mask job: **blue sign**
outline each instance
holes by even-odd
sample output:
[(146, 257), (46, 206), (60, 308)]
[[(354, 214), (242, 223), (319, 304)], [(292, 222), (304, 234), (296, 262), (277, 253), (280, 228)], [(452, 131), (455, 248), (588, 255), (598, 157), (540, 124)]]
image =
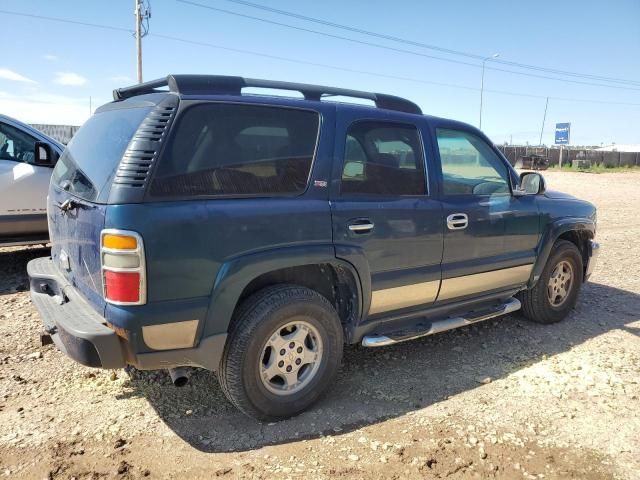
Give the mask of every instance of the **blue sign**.
[(569, 144), (570, 138), (570, 123), (556, 123), (555, 132), (555, 144)]

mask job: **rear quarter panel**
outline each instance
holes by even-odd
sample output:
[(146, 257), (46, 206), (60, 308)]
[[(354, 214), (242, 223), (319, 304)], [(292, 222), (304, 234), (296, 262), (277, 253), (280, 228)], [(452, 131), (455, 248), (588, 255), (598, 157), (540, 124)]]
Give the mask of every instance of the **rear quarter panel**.
[[(118, 307), (110, 305), (107, 311), (107, 319), (124, 328), (136, 329), (143, 325), (199, 319), (198, 337), (226, 332), (235, 304), (243, 288), (262, 272), (254, 268), (237, 270), (239, 264), (247, 263), (243, 259), (252, 258), (251, 263), (275, 269), (290, 266), (276, 261), (261, 262), (261, 258), (288, 257), (286, 251), (296, 251), (295, 256), (304, 262), (304, 255), (300, 255), (300, 250), (309, 249), (309, 258), (316, 258), (318, 248), (333, 259), (332, 230), (327, 183), (331, 165), (334, 131), (335, 106), (318, 106), (321, 116), (321, 127), (318, 145), (307, 190), (298, 196), (263, 198), (208, 198), (174, 201), (149, 201), (138, 204), (110, 205), (107, 209), (105, 227), (133, 230), (142, 236), (145, 248), (147, 275), (147, 305), (140, 307)], [(234, 283), (231, 289), (228, 282)]]

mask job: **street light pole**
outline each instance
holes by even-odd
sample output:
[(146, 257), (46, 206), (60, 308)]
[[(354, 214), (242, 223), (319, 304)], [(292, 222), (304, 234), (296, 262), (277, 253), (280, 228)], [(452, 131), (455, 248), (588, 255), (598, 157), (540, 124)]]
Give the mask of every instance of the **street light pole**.
[(498, 52), (492, 55), (483, 59), (482, 64), (481, 84), (480, 99), (479, 123), (479, 128), (482, 129), (482, 117), (483, 101), (484, 79), (485, 69), (485, 65), (486, 61), (499, 57)]

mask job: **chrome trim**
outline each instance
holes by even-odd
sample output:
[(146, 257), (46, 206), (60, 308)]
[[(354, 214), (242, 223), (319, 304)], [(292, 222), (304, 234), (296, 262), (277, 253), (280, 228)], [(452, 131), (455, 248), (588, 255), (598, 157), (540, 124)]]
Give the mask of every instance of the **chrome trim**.
[(189, 320), (184, 321), (143, 326), (142, 331), (143, 340), (148, 347), (154, 350), (167, 350), (192, 347), (194, 344), (199, 321), (197, 320)]
[[(120, 254), (124, 255), (128, 254), (133, 255), (138, 254), (138, 249), (116, 249), (104, 247), (102, 247), (101, 250), (103, 253)], [(108, 234), (109, 232), (104, 231)], [(132, 236), (134, 235), (129, 235)]]
[(361, 224), (352, 224), (348, 226), (348, 229), (352, 232), (356, 233), (360, 233), (372, 231), (374, 227), (374, 223), (365, 223)]
[(32, 245), (36, 245), (40, 244), (44, 246), (51, 243), (51, 240), (47, 238), (47, 239), (38, 240), (20, 241), (14, 241), (8, 240), (6, 243), (0, 240), (0, 247), (21, 246)]
[(453, 213), (455, 214), (448, 215), (446, 219), (447, 223), (447, 227), (451, 230), (460, 230), (465, 229), (468, 225), (468, 216), (463, 213)]
[(438, 296), (438, 301), (451, 299), (463, 296), (510, 286), (525, 283), (529, 280), (533, 266), (533, 264), (525, 265), (458, 277), (443, 279), (439, 295)]
[(471, 324), (476, 323), (500, 316), (508, 314), (521, 309), (521, 302), (515, 298), (511, 298), (504, 304), (504, 308), (498, 311), (476, 318), (452, 317), (437, 321), (431, 324), (430, 328), (413, 336), (399, 339), (396, 340), (385, 335), (374, 335), (362, 337), (361, 345), (365, 347), (378, 347), (390, 345), (432, 335)]
[(384, 346), (391, 345), (397, 342), (390, 338), (381, 334), (380, 336), (367, 336), (363, 337), (362, 342), (362, 346), (367, 347), (380, 347)]
[(599, 243), (598, 243), (593, 240), (589, 240), (589, 257), (586, 268), (585, 275), (585, 281), (589, 279), (595, 268), (597, 264), (597, 259), (600, 253), (600, 247)]
[(440, 285), (440, 279), (432, 281), (373, 291), (369, 313), (370, 315), (374, 314), (413, 306), (428, 303), (435, 301)]
[[(146, 265), (143, 239), (140, 234), (134, 231), (118, 229), (103, 229), (100, 234), (100, 255), (101, 269), (102, 291), (103, 297), (107, 303), (115, 305), (146, 305), (147, 295)], [(136, 272), (140, 273), (140, 297), (138, 302), (120, 302), (107, 299), (106, 294), (104, 271), (123, 272)], [(103, 253), (109, 253), (115, 255), (138, 255), (140, 262), (140, 266), (131, 268), (115, 267), (108, 267), (103, 265)], [(103, 247), (103, 239), (106, 234), (122, 235), (131, 236), (136, 238), (137, 245), (136, 249), (131, 249), (121, 250)]]

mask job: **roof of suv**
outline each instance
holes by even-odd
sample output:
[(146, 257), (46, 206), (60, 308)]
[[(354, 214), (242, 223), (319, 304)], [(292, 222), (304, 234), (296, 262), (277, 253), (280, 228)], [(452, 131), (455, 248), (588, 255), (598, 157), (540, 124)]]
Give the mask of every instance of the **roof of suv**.
[(164, 78), (146, 82), (133, 86), (120, 88), (113, 91), (114, 100), (119, 101), (143, 95), (158, 93), (167, 93), (161, 88), (168, 87), (168, 92), (183, 95), (242, 95), (242, 88), (262, 88), (295, 91), (301, 93), (306, 101), (320, 101), (323, 97), (334, 96), (340, 96), (372, 100), (377, 108), (421, 115), (422, 111), (419, 106), (409, 100), (401, 97), (385, 94), (332, 87), (298, 83), (247, 78), (235, 76), (205, 75), (170, 75)]
[[(170, 96), (186, 98), (214, 96), (235, 96), (248, 98), (270, 98), (283, 103), (294, 101), (313, 104), (332, 96), (349, 97), (373, 101), (375, 106), (353, 103), (334, 103), (339, 108), (371, 109), (375, 108), (420, 116), (436, 120), (450, 128), (462, 128), (472, 131), (491, 142), (485, 134), (474, 126), (464, 122), (430, 115), (424, 115), (420, 107), (410, 100), (393, 95), (309, 84), (248, 78), (236, 76), (179, 74), (173, 75), (127, 87), (118, 88), (113, 91), (114, 101), (98, 108), (95, 113), (120, 107), (123, 102), (131, 106), (156, 106), (164, 102)], [(277, 95), (261, 95), (252, 91), (243, 93), (243, 88), (285, 90), (302, 93), (303, 99)]]

